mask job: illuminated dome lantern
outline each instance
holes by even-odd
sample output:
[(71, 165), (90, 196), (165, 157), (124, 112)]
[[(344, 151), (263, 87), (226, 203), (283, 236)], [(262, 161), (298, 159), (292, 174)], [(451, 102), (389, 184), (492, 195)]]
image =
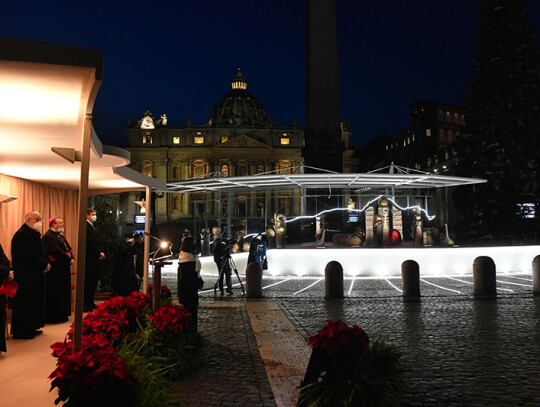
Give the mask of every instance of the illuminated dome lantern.
[(268, 114), (262, 103), (247, 91), (247, 83), (239, 68), (231, 86), (231, 91), (217, 102), (213, 108), (208, 118), (206, 125), (214, 127), (270, 127), (270, 123)]

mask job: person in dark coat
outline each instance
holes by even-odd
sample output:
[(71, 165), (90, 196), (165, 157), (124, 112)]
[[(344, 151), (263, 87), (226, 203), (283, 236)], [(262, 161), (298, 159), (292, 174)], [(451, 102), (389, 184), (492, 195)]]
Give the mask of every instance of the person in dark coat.
[[(0, 335), (0, 352), (7, 352), (6, 343), (5, 333), (6, 319), (6, 295), (0, 295), (0, 329), (3, 331)], [(0, 243), (0, 285), (4, 284), (4, 281), (13, 279), (13, 271), (9, 271), (11, 270), (10, 263)]]
[(136, 275), (137, 281), (137, 285), (136, 289), (140, 291), (141, 284), (143, 280), (144, 272), (144, 249), (143, 234), (139, 233), (135, 235), (135, 242), (134, 246), (136, 258), (135, 265)]
[(86, 242), (85, 265), (84, 288), (84, 298), (83, 302), (84, 312), (90, 311), (96, 308), (97, 306), (94, 301), (94, 297), (97, 286), (97, 283), (99, 275), (99, 260), (102, 260), (106, 257), (101, 248), (101, 245), (98, 233), (94, 226), (97, 219), (96, 211), (92, 209), (87, 209), (87, 223)]
[(197, 332), (197, 320), (199, 299), (198, 290), (202, 289), (203, 283), (200, 273), (201, 264), (195, 253), (195, 244), (193, 236), (184, 237), (180, 248), (178, 274), (178, 295), (179, 301), (187, 311), (191, 313), (191, 332)]
[(116, 295), (127, 296), (137, 289), (135, 266), (135, 257), (134, 238), (131, 233), (126, 233), (123, 240), (118, 247), (115, 260), (115, 266), (113, 278), (113, 291)]
[(25, 217), (25, 222), (13, 236), (11, 244), (12, 263), (14, 271), (14, 279), (19, 285), (12, 304), (12, 314), (11, 331), (14, 339), (32, 339), (43, 332), (39, 328), (44, 327), (43, 308), (44, 273), (48, 272), (51, 267), (44, 252), (41, 240), (42, 218), (38, 212), (29, 212)]
[(45, 252), (51, 264), (51, 270), (45, 274), (45, 300), (44, 311), (46, 323), (59, 323), (67, 321), (71, 313), (71, 267), (74, 263), (72, 249), (63, 234), (65, 226), (62, 218), (54, 217), (49, 218), (49, 230), (43, 235), (42, 240)]
[(267, 241), (265, 237), (260, 233), (253, 237), (250, 243), (249, 253), (248, 260), (248, 264), (252, 262), (257, 262), (262, 270), (265, 269), (264, 265), (266, 259)]

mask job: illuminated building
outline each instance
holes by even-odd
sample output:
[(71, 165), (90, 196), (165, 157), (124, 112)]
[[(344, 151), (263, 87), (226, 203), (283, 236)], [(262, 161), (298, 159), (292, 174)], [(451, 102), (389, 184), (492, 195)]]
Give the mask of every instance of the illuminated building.
[[(263, 104), (247, 90), (247, 83), (239, 68), (232, 82), (231, 90), (216, 103), (210, 112), (206, 123), (199, 125), (192, 124), (189, 115), (182, 126), (172, 125), (166, 115), (157, 118), (149, 109), (137, 120), (132, 121), (127, 131), (127, 148), (131, 153), (131, 167), (146, 175), (172, 182), (210, 174), (215, 177), (244, 176), (276, 170), (286, 173), (303, 163), (302, 152), (304, 141), (304, 130), (298, 127), (294, 118), (289, 126), (279, 126), (277, 119), (270, 120), (268, 113)], [(237, 193), (232, 197), (214, 193), (180, 194), (171, 192), (155, 200), (155, 219), (157, 224), (183, 223), (190, 227), (198, 220), (197, 227), (219, 223), (228, 216), (244, 225), (263, 224), (266, 211), (268, 216), (279, 210), (286, 214), (298, 214), (300, 210), (299, 191), (286, 190), (277, 192), (265, 191)], [(132, 194), (128, 201), (126, 223), (130, 222), (138, 211), (136, 205), (131, 203), (139, 198)]]

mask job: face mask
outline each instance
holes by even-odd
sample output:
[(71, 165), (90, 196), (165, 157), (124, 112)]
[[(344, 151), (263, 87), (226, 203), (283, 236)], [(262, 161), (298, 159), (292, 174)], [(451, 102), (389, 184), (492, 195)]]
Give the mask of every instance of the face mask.
[(33, 224), (32, 228), (37, 231), (41, 231), (42, 227), (42, 221), (40, 221)]
[(63, 228), (59, 228), (58, 231), (59, 233), (63, 233), (65, 229)]
[(97, 217), (98, 216), (95, 215), (91, 216), (91, 220), (94, 224), (96, 222), (97, 218)]

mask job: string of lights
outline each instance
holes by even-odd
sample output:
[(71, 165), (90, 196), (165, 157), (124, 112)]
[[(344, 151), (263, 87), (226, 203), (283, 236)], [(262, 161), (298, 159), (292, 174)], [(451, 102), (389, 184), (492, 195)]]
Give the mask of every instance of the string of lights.
[[(348, 211), (352, 212), (361, 213), (365, 211), (372, 203), (376, 201), (385, 195), (380, 195), (366, 203), (364, 207), (360, 209), (342, 208), (335, 208), (324, 210), (314, 215), (305, 215), (296, 217), (285, 221), (287, 223), (293, 222), (302, 219), (308, 219), (315, 218), (324, 214), (333, 212), (338, 211)], [(387, 197), (388, 201), (390, 201), (394, 206), (403, 211), (414, 209), (418, 210), (422, 212), (426, 215), (427, 219), (431, 221), (435, 218), (435, 215), (429, 215), (427, 211), (417, 205), (402, 207), (393, 200)]]

